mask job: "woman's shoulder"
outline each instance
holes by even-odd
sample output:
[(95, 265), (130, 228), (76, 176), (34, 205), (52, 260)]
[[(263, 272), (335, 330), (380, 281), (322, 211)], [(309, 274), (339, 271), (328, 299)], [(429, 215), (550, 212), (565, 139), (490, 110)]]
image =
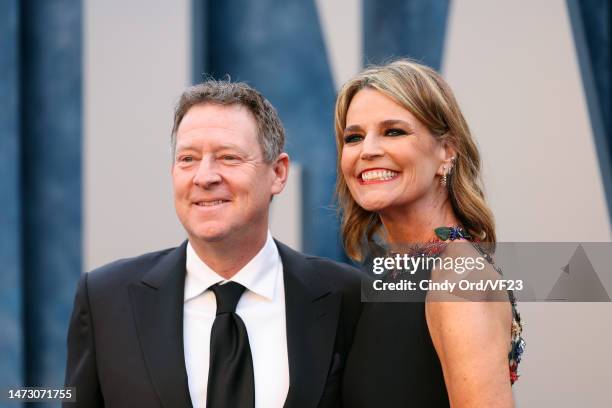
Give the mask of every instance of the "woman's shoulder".
[(495, 263), (494, 254), (495, 244), (474, 242), (467, 239), (457, 239), (447, 244), (439, 257), (454, 260), (452, 271), (441, 268), (432, 270), (432, 281), (450, 281), (456, 284), (455, 293), (429, 293), (426, 308), (426, 318), (436, 349), (447, 350), (446, 359), (464, 358), (458, 352), (469, 353), (484, 347), (496, 350), (489, 358), (504, 356), (510, 367), (510, 379), (513, 384), (518, 377), (517, 369), (525, 347), (525, 342), (522, 336), (522, 322), (513, 292), (507, 290), (503, 284), (503, 276), (501, 268)]

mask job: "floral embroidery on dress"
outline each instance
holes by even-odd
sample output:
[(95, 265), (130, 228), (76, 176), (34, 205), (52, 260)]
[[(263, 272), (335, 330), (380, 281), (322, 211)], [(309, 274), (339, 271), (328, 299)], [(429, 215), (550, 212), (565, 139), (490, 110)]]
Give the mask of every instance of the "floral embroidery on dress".
[(509, 291), (512, 308), (513, 317), (511, 333), (511, 349), (508, 356), (510, 365), (510, 376), (511, 384), (513, 384), (519, 379), (518, 370), (518, 364), (520, 363), (526, 344), (522, 336), (522, 330), (523, 328), (521, 318), (516, 306), (516, 301), (513, 292)]

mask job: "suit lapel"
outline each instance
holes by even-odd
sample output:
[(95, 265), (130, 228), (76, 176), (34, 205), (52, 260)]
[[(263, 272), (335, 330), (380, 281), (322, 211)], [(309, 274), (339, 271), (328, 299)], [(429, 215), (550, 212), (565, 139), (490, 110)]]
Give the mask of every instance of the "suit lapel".
[(316, 407), (322, 395), (326, 382), (333, 353), (341, 301), (341, 294), (333, 291), (322, 278), (320, 274), (304, 256), (277, 242), (277, 246), (283, 263), (285, 291), (286, 316), (290, 385), (287, 398), (284, 406), (288, 408), (305, 407)]
[(130, 285), (130, 296), (132, 301), (137, 330), (144, 358), (151, 380), (164, 407), (191, 407), (184, 357), (183, 338), (183, 319), (184, 289), (186, 254), (186, 242), (180, 246), (163, 256), (153, 268), (145, 274), (140, 283)]

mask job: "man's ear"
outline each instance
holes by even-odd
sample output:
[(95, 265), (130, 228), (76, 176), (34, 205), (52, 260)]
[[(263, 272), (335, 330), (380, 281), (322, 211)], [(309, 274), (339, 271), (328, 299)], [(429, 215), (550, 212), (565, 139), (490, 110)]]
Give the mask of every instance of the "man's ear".
[(290, 161), (288, 153), (283, 152), (277, 158), (272, 165), (275, 177), (272, 187), (272, 194), (274, 195), (278, 194), (282, 192), (286, 184), (289, 172), (289, 165)]
[(440, 142), (440, 148), (439, 152), (440, 154), (440, 158), (442, 162), (438, 169), (437, 174), (441, 176), (449, 173), (452, 169), (457, 155), (455, 147), (446, 139)]

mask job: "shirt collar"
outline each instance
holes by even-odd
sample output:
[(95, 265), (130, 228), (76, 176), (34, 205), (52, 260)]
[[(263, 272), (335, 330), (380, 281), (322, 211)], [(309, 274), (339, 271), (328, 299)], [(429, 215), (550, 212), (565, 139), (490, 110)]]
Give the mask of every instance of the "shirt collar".
[[(270, 300), (274, 298), (275, 292), (276, 280), (282, 264), (278, 250), (269, 231), (268, 232), (266, 242), (260, 251), (239, 271), (229, 280), (239, 283), (249, 290)], [(186, 268), (187, 272), (185, 281), (184, 300), (185, 302), (198, 296), (214, 284), (225, 281), (223, 277), (219, 275), (213, 270), (202, 260), (198, 256), (190, 243), (188, 243), (186, 253)]]

